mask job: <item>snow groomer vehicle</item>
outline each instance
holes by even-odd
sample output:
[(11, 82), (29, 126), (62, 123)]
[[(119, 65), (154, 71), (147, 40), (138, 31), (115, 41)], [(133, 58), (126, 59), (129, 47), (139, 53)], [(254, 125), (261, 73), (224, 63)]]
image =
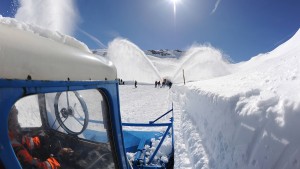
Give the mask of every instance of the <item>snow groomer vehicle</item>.
[[(173, 168), (173, 154), (174, 150), (173, 133), (173, 118), (171, 117), (169, 123), (158, 123), (160, 118), (173, 112), (173, 108), (160, 117), (144, 124), (138, 124), (122, 123), (120, 113), (119, 92), (116, 69), (112, 63), (104, 58), (98, 57), (88, 52), (42, 37), (31, 32), (25, 31), (0, 23), (0, 145), (0, 168), (12, 169), (23, 168), (37, 168), (32, 161), (28, 162), (20, 156), (14, 147), (16, 143), (12, 140), (11, 133), (15, 133), (17, 142), (24, 145), (24, 149), (31, 155), (32, 160), (43, 162), (50, 157), (55, 159), (59, 162), (60, 168), (90, 169), (95, 168), (120, 168), (124, 169), (137, 168)], [(150, 127), (165, 126), (166, 132), (148, 131), (124, 131), (123, 126)], [(160, 156), (158, 152), (163, 143), (167, 139), (171, 140), (169, 149), (164, 157)], [(41, 137), (38, 148), (34, 149), (30, 147), (37, 143), (24, 138)], [(17, 113), (17, 121), (10, 122), (12, 111)], [(67, 148), (68, 152), (60, 153)], [(17, 127), (13, 131), (12, 127)]]

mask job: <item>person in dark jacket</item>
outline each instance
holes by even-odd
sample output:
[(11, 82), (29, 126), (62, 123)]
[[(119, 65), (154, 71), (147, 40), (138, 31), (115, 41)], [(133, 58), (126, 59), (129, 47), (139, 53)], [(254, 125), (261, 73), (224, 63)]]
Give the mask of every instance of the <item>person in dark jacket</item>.
[(137, 88), (137, 81), (135, 79), (135, 83), (133, 84), (135, 84), (135, 88)]

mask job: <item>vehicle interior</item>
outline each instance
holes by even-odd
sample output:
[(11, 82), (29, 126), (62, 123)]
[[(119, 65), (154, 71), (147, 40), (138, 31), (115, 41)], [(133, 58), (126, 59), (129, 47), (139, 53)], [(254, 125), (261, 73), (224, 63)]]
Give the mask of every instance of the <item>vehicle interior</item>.
[[(19, 100), (15, 105), (18, 111), (18, 122), (19, 124), (18, 137), (21, 141), (22, 137), (27, 136), (31, 137), (38, 136), (42, 145), (38, 148), (32, 150), (28, 150), (32, 157), (37, 158), (41, 161), (46, 160), (49, 156), (56, 158), (59, 162), (62, 168), (76, 168), (80, 169), (101, 168), (116, 168), (114, 148), (112, 148), (113, 144), (111, 142), (111, 127), (108, 102), (105, 96), (101, 90), (94, 89), (90, 90), (86, 90), (52, 93), (27, 96)], [(67, 148), (71, 151), (61, 153), (63, 148)], [(20, 161), (23, 168), (27, 167)]]

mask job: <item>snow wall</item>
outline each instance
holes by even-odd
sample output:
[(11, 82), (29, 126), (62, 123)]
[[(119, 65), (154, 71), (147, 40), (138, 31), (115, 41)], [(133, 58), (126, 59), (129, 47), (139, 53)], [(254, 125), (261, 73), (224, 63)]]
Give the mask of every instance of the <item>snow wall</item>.
[[(184, 86), (176, 86), (172, 87), (171, 98), (181, 109), (175, 113), (176, 124), (179, 125), (175, 131), (175, 168), (197, 168), (202, 169), (206, 168), (223, 169), (300, 169), (300, 163), (300, 91), (300, 49), (297, 45), (300, 41), (300, 31), (298, 31), (294, 37), (274, 50), (266, 54), (262, 54), (240, 65), (241, 70), (237, 73), (209, 80), (190, 83)], [(183, 135), (184, 140), (179, 137)]]

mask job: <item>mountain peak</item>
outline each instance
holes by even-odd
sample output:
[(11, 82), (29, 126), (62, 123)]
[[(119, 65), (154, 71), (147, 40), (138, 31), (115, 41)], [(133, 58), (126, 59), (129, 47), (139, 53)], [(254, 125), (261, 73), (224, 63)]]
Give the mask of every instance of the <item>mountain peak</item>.
[(162, 58), (167, 58), (165, 57), (173, 58), (177, 58), (181, 56), (184, 52), (184, 51), (176, 49), (177, 50), (161, 49), (159, 50), (148, 50), (144, 51), (146, 55), (150, 55)]

